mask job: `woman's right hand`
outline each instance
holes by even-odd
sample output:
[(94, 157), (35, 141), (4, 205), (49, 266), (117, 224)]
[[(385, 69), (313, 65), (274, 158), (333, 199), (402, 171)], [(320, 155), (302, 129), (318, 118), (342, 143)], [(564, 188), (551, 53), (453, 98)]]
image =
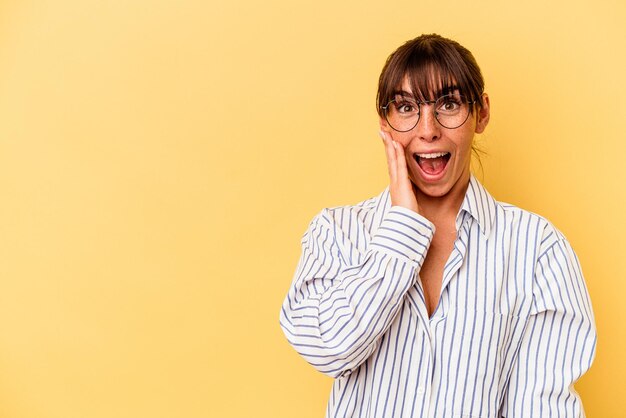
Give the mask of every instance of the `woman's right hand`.
[(399, 142), (395, 141), (385, 132), (381, 130), (379, 133), (383, 141), (386, 153), (390, 183), (390, 193), (392, 206), (401, 206), (419, 213), (419, 208), (413, 186), (408, 174), (404, 148)]

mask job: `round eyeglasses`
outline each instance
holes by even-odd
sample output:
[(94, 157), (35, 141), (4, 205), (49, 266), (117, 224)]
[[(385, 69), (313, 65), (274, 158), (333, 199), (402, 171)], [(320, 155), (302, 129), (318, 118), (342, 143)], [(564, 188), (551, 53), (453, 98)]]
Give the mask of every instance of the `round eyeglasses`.
[(420, 119), (421, 105), (428, 104), (434, 104), (434, 115), (439, 124), (448, 129), (455, 129), (463, 125), (468, 118), (470, 113), (470, 105), (474, 105), (475, 101), (468, 101), (464, 96), (457, 94), (449, 94), (440, 97), (436, 100), (417, 102), (413, 98), (405, 97), (399, 97), (390, 101), (387, 105), (382, 107), (387, 121), (393, 130), (400, 132), (407, 132), (416, 127)]

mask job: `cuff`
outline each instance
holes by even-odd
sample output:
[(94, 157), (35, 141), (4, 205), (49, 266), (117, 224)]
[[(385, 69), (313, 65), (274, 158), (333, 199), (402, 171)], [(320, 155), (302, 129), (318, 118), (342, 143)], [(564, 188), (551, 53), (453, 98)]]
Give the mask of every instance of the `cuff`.
[(435, 231), (435, 225), (419, 214), (409, 209), (399, 206), (392, 206), (385, 215), (380, 226), (372, 238), (369, 246), (397, 257), (405, 258), (415, 262), (421, 265), (423, 262)]

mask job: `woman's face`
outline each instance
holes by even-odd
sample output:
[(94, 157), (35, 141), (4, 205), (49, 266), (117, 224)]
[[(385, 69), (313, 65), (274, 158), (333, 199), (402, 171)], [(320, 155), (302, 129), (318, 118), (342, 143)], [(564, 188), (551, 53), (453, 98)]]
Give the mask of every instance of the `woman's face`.
[[(483, 107), (475, 110), (462, 125), (454, 129), (449, 129), (442, 126), (435, 117), (434, 110), (434, 104), (424, 104), (420, 106), (421, 113), (418, 124), (411, 130), (407, 132), (399, 132), (392, 129), (385, 119), (381, 119), (381, 129), (388, 133), (393, 139), (403, 145), (410, 179), (421, 192), (432, 197), (444, 197), (456, 186), (465, 190), (465, 186), (469, 182), (470, 172), (471, 148), (474, 134), (483, 132), (489, 120), (489, 100), (486, 94), (483, 94)], [(413, 95), (409, 81), (405, 78), (402, 88), (404, 92)]]

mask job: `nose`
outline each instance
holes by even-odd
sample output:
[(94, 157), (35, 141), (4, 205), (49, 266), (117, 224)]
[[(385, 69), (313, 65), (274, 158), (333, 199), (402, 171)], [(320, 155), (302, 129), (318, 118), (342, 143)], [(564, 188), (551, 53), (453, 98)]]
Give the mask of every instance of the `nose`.
[(421, 104), (419, 121), (415, 128), (417, 136), (422, 140), (429, 142), (439, 139), (441, 135), (441, 127), (436, 119), (435, 114), (434, 104), (430, 103), (431, 104)]

